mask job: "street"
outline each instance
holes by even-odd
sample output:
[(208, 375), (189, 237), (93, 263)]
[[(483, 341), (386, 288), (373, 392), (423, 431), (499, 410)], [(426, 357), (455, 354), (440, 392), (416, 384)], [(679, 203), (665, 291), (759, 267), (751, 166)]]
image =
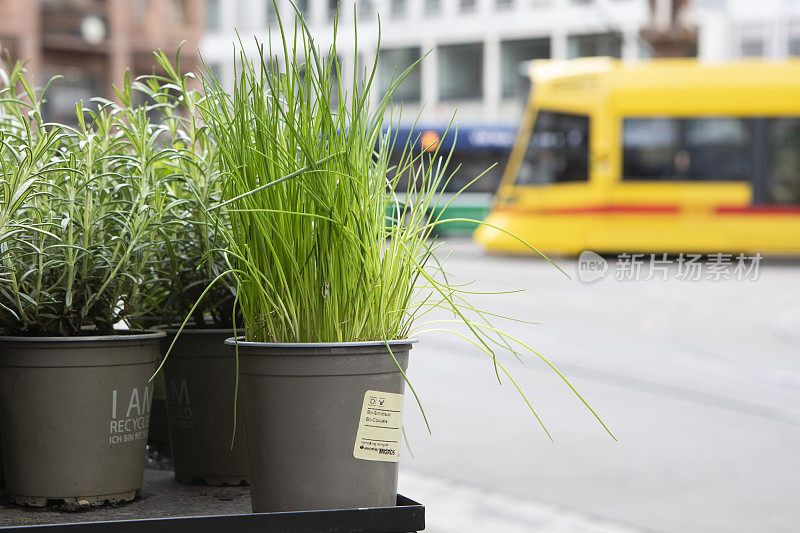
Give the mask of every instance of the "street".
[(427, 505), (428, 532), (473, 531), (648, 531), (671, 532), (705, 531), (796, 531), (800, 520), (800, 313), (797, 303), (800, 262), (764, 258), (756, 280), (687, 281), (673, 278), (630, 281), (615, 280), (614, 257), (605, 278), (587, 285), (578, 280), (575, 259), (555, 259), (573, 279), (569, 279), (545, 261), (532, 258), (486, 256), (467, 240), (444, 245), (455, 249), (446, 266), (455, 281), (479, 280), (467, 290), (502, 291), (524, 288), (524, 293), (474, 296), (471, 301), (484, 310), (542, 324), (502, 323), (502, 327), (535, 348), (565, 374), (617, 437), (615, 442), (554, 372), (533, 356), (519, 364), (510, 353), (501, 357), (543, 419), (555, 442), (551, 443), (508, 379), (498, 385), (491, 359), (460, 338), (445, 334), (425, 334), (412, 351), (409, 377), (420, 396), (433, 431), (429, 436), (411, 394), (406, 393), (405, 426), (414, 457), (405, 448), (401, 462), (400, 492)]

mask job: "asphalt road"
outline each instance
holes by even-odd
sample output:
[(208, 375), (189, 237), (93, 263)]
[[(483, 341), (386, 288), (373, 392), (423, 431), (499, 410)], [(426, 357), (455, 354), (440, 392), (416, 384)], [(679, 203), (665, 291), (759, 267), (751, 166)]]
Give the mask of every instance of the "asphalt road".
[(507, 379), (498, 385), (491, 360), (460, 338), (437, 333), (424, 335), (413, 350), (409, 376), (421, 398), (433, 430), (430, 436), (409, 394), (406, 400), (405, 428), (415, 456), (403, 451), (400, 490), (428, 505), (429, 531), (549, 531), (776, 532), (800, 529), (800, 262), (763, 259), (757, 280), (683, 281), (671, 269), (666, 280), (618, 281), (613, 261), (605, 278), (588, 285), (577, 280), (575, 260), (557, 260), (572, 280), (541, 259), (486, 256), (467, 241), (456, 243), (446, 268), (455, 281), (479, 280), (470, 290), (493, 291), (524, 289), (522, 293), (472, 297), (483, 310), (539, 322), (541, 326), (507, 322), (502, 326), (549, 358), (563, 372), (609, 426), (619, 441), (612, 439), (553, 371), (531, 355), (522, 364), (507, 354), (501, 359), (531, 400), (554, 438), (552, 444)]

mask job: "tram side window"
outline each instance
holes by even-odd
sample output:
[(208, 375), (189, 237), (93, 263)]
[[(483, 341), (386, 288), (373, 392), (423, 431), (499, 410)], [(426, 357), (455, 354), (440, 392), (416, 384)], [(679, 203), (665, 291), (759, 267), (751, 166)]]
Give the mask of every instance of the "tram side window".
[(800, 118), (787, 118), (770, 119), (769, 127), (768, 170), (767, 174), (766, 199), (767, 203), (790, 205), (800, 205)]
[(676, 175), (676, 156), (680, 149), (680, 129), (678, 120), (663, 118), (625, 119), (623, 126), (623, 175), (625, 179), (644, 180), (654, 180), (673, 179)]
[(658, 117), (645, 118), (626, 118), (623, 123), (623, 180), (726, 181), (750, 180), (754, 172), (754, 120), (731, 117), (710, 117), (681, 119)]
[(589, 116), (562, 113), (540, 110), (537, 115), (527, 150), (516, 177), (516, 185), (543, 184), (588, 181), (589, 144)]
[(752, 119), (711, 117), (713, 118), (685, 119), (685, 145), (690, 157), (688, 172), (692, 179), (707, 181), (726, 181), (749, 180), (753, 178), (755, 158), (754, 151), (754, 125)]

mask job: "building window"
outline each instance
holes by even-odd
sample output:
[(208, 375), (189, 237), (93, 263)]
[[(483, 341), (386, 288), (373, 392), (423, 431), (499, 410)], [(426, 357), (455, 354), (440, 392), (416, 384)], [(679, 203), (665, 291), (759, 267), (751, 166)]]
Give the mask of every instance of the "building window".
[(235, 0), (235, 19), (234, 26), (238, 29), (249, 27), (253, 19), (250, 13), (250, 5), (248, 0)]
[(222, 72), (222, 65), (218, 62), (208, 62), (207, 65), (209, 72), (219, 84), (224, 86), (224, 82)]
[(167, 19), (171, 24), (182, 25), (186, 22), (186, 7), (185, 0), (169, 0), (166, 5), (167, 13)]
[(787, 52), (789, 56), (800, 56), (800, 21), (795, 21), (789, 24), (788, 33), (788, 46)]
[(764, 27), (758, 23), (753, 25), (746, 25), (739, 28), (739, 41), (738, 45), (740, 57), (745, 58), (755, 58), (764, 56), (766, 51)]
[(751, 179), (754, 173), (754, 121), (750, 119), (727, 117), (710, 117), (685, 119), (656, 117), (652, 118), (628, 118), (623, 121), (623, 180), (712, 181), (735, 181)]
[(469, 44), (447, 45), (439, 47), (438, 79), (440, 99), (444, 101), (466, 99), (481, 99), (483, 92), (483, 44), (479, 43)]
[(744, 58), (756, 58), (764, 56), (764, 42), (762, 38), (755, 38), (753, 39), (743, 39), (740, 46), (740, 55)]
[(104, 79), (102, 66), (91, 63), (76, 65), (52, 64), (43, 64), (42, 69), (43, 75), (48, 79), (60, 74), (61, 79), (55, 81), (48, 90), (47, 97), (43, 104), (43, 110), (44, 119), (49, 122), (57, 122), (69, 125), (77, 125), (76, 104), (81, 101), (88, 107), (90, 99), (102, 93), (104, 89)]
[(186, 16), (187, 12), (186, 7), (186, 0), (171, 0), (168, 4), (168, 13), (169, 20), (173, 23), (181, 26), (186, 24), (187, 20)]
[(477, 11), (477, 0), (460, 0), (459, 5), (460, 12), (464, 14), (473, 13)]
[(516, 185), (542, 185), (555, 183), (587, 181), (589, 176), (589, 132), (590, 122), (587, 116), (540, 110), (537, 114), (534, 126), (524, 158), (517, 173)]
[(501, 61), (502, 95), (506, 98), (518, 96), (520, 91), (520, 87), (528, 87), (527, 80), (527, 74), (519, 71), (524, 62), (536, 59), (548, 59), (551, 55), (549, 38), (538, 38), (536, 39), (511, 40), (501, 41)]
[(272, 0), (267, 0), (265, 4), (265, 16), (267, 24), (274, 24), (278, 22), (278, 18), (277, 11), (275, 5)]
[[(381, 49), (378, 61), (378, 88), (381, 95), (385, 94), (393, 80), (399, 76), (409, 67), (419, 60), (421, 56), (421, 50), (418, 46), (409, 48)], [(396, 89), (393, 96), (395, 101), (409, 101), (416, 102), (420, 100), (421, 94), (421, 72), (419, 68), (415, 68), (410, 73)]]
[(406, 17), (406, 0), (391, 0), (390, 8), (391, 10), (391, 17), (394, 19), (402, 19)]
[(590, 57), (605, 56), (618, 58), (621, 57), (622, 43), (622, 39), (620, 35), (615, 33), (606, 33), (604, 34), (597, 34), (575, 35), (568, 37), (568, 56), (570, 59), (580, 57)]
[(303, 18), (307, 18), (308, 8), (308, 0), (294, 0), (294, 4), (299, 12), (303, 17)]
[(139, 25), (143, 25), (146, 21), (147, 5), (147, 0), (134, 0), (133, 5), (133, 18), (135, 23)]
[(439, 14), (441, 9), (441, 0), (425, 0), (425, 14), (431, 16)]
[(206, 0), (206, 29), (210, 31), (219, 31), (221, 28), (221, 0)]
[(358, 0), (357, 7), (357, 15), (359, 20), (368, 21), (373, 19), (375, 14), (374, 5), (373, 0)]

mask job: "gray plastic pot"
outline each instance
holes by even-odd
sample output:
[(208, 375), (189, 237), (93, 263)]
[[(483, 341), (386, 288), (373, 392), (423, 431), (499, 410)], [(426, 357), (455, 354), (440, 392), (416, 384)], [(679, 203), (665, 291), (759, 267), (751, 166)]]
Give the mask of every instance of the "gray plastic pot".
[[(176, 480), (185, 483), (203, 483), (211, 485), (237, 485), (247, 482), (249, 475), (243, 417), (239, 408), (235, 439), (231, 448), (234, 425), (234, 403), (236, 368), (234, 356), (224, 344), (225, 339), (234, 334), (233, 329), (183, 329), (163, 368), (166, 391), (170, 438)], [(162, 343), (162, 349), (165, 354), (177, 330), (167, 330), (167, 336)]]
[(167, 415), (167, 408), (163, 373), (159, 373), (152, 382), (154, 390), (150, 416), (150, 422), (147, 446), (147, 464), (150, 468), (157, 469), (172, 470), (172, 466), (169, 431)]
[(160, 356), (159, 344), (164, 332), (134, 332), (116, 335), (62, 338), (54, 337), (0, 337), (0, 420), (7, 498), (14, 503), (33, 506), (42, 506), (53, 503), (82, 506), (133, 500), (141, 487), (153, 386), (148, 381)]
[[(363, 428), (366, 399), (379, 396), (402, 402), (404, 378), (383, 342), (290, 344), (245, 342), (240, 340), (238, 344), (240, 371), (240, 394), (247, 431), (252, 510), (256, 512), (269, 512), (395, 506), (396, 501), (402, 405), (394, 409), (381, 422), (389, 422), (394, 429)], [(405, 371), (412, 340), (389, 342), (396, 359)], [(381, 442), (363, 441), (362, 430), (387, 432), (387, 436), (379, 435)], [(374, 446), (389, 446), (385, 454), (379, 455)], [(234, 352), (237, 341), (229, 338), (226, 342)], [(355, 457), (364, 453), (373, 455), (367, 459)]]
[[(154, 392), (151, 405), (150, 422), (147, 445), (148, 452), (146, 465), (155, 469), (172, 469), (166, 401), (165, 396), (163, 374), (159, 373), (153, 382)], [(134, 322), (136, 329), (158, 330), (164, 323), (161, 317), (150, 315), (135, 318)]]

